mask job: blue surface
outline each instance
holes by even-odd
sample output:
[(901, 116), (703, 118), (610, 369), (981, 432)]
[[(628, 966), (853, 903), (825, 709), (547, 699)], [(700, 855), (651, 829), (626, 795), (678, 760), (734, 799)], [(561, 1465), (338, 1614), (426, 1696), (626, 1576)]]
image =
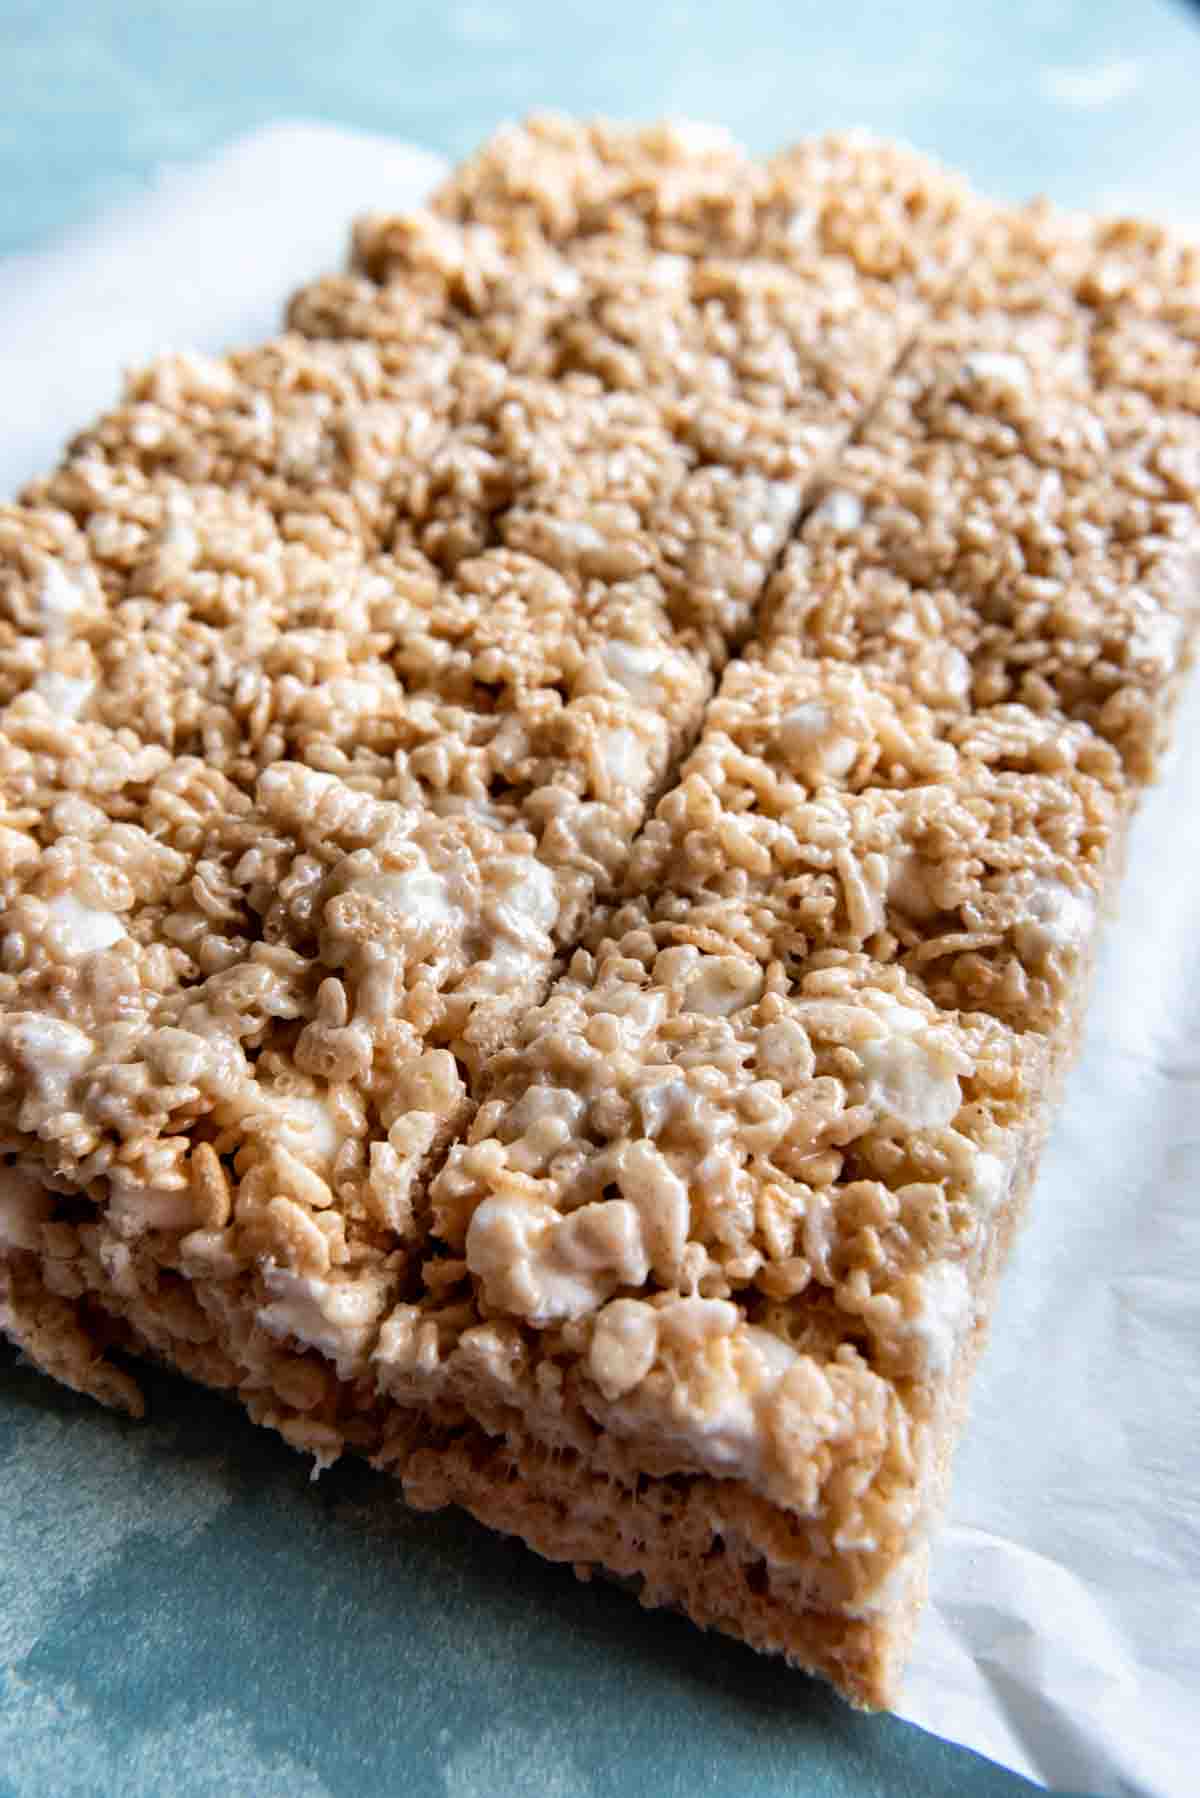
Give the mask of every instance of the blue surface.
[(6, 1797), (185, 1798), (385, 1798), (726, 1798), (1013, 1798), (1036, 1788), (893, 1719), (856, 1716), (819, 1685), (669, 1615), (642, 1612), (626, 1595), (597, 1581), (588, 1586), (452, 1513), (423, 1518), (404, 1511), (388, 1482), (347, 1463), (312, 1484), (302, 1461), (219, 1399), (152, 1376), (152, 1421), (139, 1426), (101, 1412), (5, 1355), (0, 1362), (0, 1506), (8, 1558), (0, 1627), (29, 1648), (0, 1672), (0, 1790)]
[[(757, 1798), (1001, 1798), (1033, 1787), (890, 1718), (858, 1718), (815, 1685), (596, 1584), (586, 1587), (459, 1518), (407, 1516), (384, 1481), (348, 1466), (311, 1485), (304, 1463), (217, 1400), (155, 1376), (151, 1422), (133, 1426), (59, 1390), (0, 1349), (0, 1791), (5, 1797), (190, 1798), (229, 1793), (282, 1798), (570, 1798), (599, 1793), (668, 1798), (707, 1792)], [(276, 118), (320, 118), (403, 135), (457, 155), (498, 122), (538, 105), (638, 117), (671, 111), (722, 120), (758, 150), (822, 125), (864, 122), (933, 150), (995, 191), (1015, 195), (1049, 185), (1063, 201), (1087, 204), (1136, 189), (1165, 167), (1194, 170), (1200, 32), (1183, 6), (1091, 0), (1018, 0), (992, 8), (939, 0), (849, 8), (775, 0), (689, 6), (589, 0), (523, 5), (343, 0), (340, 5), (208, 0), (142, 6), (103, 0), (0, 0), (0, 253), (41, 243), (137, 188), (161, 162), (201, 157), (237, 134)]]
[(161, 161), (201, 156), (243, 131), (277, 117), (320, 118), (403, 135), (457, 156), (499, 120), (540, 106), (634, 117), (673, 112), (725, 121), (754, 149), (764, 150), (816, 126), (866, 122), (937, 152), (998, 192), (1019, 196), (1053, 182), (1056, 198), (1090, 203), (1099, 185), (1158, 159), (1194, 120), (1200, 38), (1192, 9), (1169, 0), (886, 0), (849, 6), (816, 0), (430, 0), (170, 0), (0, 0), (0, 252), (38, 241), (125, 194)]

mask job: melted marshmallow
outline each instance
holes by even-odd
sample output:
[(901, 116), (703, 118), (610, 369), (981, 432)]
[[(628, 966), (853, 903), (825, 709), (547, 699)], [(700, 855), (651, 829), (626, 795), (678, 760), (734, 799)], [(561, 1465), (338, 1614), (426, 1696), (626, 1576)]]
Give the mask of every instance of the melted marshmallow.
[[(548, 935), (558, 917), (558, 894), (552, 871), (543, 864), (531, 858), (522, 871), (522, 879), (506, 893), (506, 904), (521, 923), (533, 926), (536, 931)], [(491, 959), (499, 968), (522, 975), (541, 961), (544, 944), (533, 950), (517, 938), (499, 937), (493, 946)]]
[(498, 895), (492, 918), (494, 929), (483, 955), (474, 964), (461, 991), (489, 992), (506, 991), (545, 968), (552, 946), (550, 935), (559, 913), (558, 889), (553, 872), (531, 856), (515, 856), (496, 861), (491, 869)]
[(539, 1327), (551, 1322), (581, 1317), (596, 1309), (619, 1284), (641, 1285), (650, 1272), (636, 1207), (622, 1200), (598, 1201), (563, 1217), (547, 1205), (495, 1196), (484, 1200), (473, 1215), (466, 1235), (466, 1261), (470, 1272), (483, 1281), (488, 1302)]
[(635, 1095), (642, 1131), (647, 1138), (654, 1139), (678, 1119), (695, 1116), (697, 1096), (681, 1073), (669, 1073), (637, 1088)]
[(786, 233), (788, 240), (794, 244), (806, 244), (812, 239), (817, 221), (817, 214), (812, 208), (798, 208), (790, 216), (787, 222)]
[(269, 1265), (262, 1275), (271, 1301), (257, 1310), (257, 1322), (275, 1338), (291, 1337), (333, 1361), (342, 1376), (349, 1374), (368, 1344), (373, 1325), (383, 1307), (384, 1291), (380, 1283), (368, 1279), (334, 1282)]
[(342, 1138), (330, 1103), (325, 1099), (313, 1096), (287, 1094), (275, 1099), (275, 1109), (280, 1123), (290, 1138), (288, 1146), (298, 1151), (302, 1157), (317, 1160), (324, 1164), (331, 1162), (337, 1154)]
[(915, 670), (914, 686), (919, 697), (931, 705), (962, 703), (970, 693), (972, 678), (971, 666), (964, 652), (952, 644), (931, 647), (920, 659)]
[(705, 955), (686, 985), (686, 1003), (689, 1010), (712, 1016), (727, 1016), (757, 1002), (763, 990), (764, 977), (758, 966), (739, 956), (721, 956)]
[(640, 1384), (653, 1367), (658, 1347), (658, 1315), (651, 1306), (634, 1299), (618, 1299), (605, 1306), (596, 1319), (588, 1354), (588, 1372), (610, 1403), (622, 1398)]
[(1143, 613), (1138, 618), (1129, 644), (1129, 660), (1148, 667), (1157, 673), (1170, 673), (1178, 663), (1185, 635), (1184, 621), (1173, 613), (1161, 611)]
[(888, 1008), (885, 1034), (855, 1045), (862, 1065), (865, 1101), (881, 1116), (890, 1118), (909, 1129), (937, 1129), (949, 1124), (961, 1105), (961, 1089), (948, 1044), (919, 1010), (894, 1002)]
[(11, 1039), (28, 1072), (39, 1100), (48, 1106), (66, 1109), (71, 1084), (89, 1062), (94, 1052), (93, 1039), (77, 1027), (56, 1018), (33, 1014), (14, 1022), (10, 1031)]
[(719, 1473), (733, 1468), (745, 1476), (757, 1470), (761, 1460), (762, 1434), (755, 1397), (737, 1384), (722, 1388), (716, 1402), (702, 1410), (698, 1408), (681, 1409), (660, 1428), (663, 1439), (686, 1450), (701, 1465)]
[(607, 673), (639, 703), (657, 704), (661, 696), (660, 686), (663, 664), (663, 653), (657, 648), (634, 644), (621, 639), (611, 639), (605, 645), (603, 657)]
[(508, 897), (509, 904), (539, 929), (548, 933), (557, 921), (559, 904), (557, 887), (552, 870), (542, 863), (531, 859), (522, 870), (520, 881)]
[(49, 561), (45, 568), (39, 598), (39, 606), (44, 635), (49, 641), (58, 640), (69, 634), (69, 619), (86, 604), (86, 595), (78, 584), (57, 561)]
[(811, 520), (829, 525), (835, 532), (848, 533), (856, 531), (863, 521), (864, 509), (862, 499), (851, 491), (834, 488), (826, 493), (811, 514)]
[(387, 691), (382, 682), (349, 677), (327, 681), (317, 690), (315, 697), (323, 707), (331, 705), (339, 709), (363, 715), (378, 711), (384, 705)]
[(888, 901), (908, 916), (925, 921), (937, 915), (938, 908), (928, 893), (924, 878), (925, 862), (917, 851), (908, 845), (899, 845), (888, 852), (888, 876), (887, 893)]
[(649, 766), (645, 747), (633, 730), (623, 727), (602, 733), (601, 756), (607, 776), (617, 786), (638, 789), (644, 788), (649, 782)]
[(392, 910), (412, 919), (423, 929), (449, 927), (461, 916), (451, 901), (447, 881), (425, 864), (402, 872), (372, 876), (361, 883), (361, 890), (370, 896), (379, 899)]
[[(609, 1413), (618, 1429), (682, 1451), (694, 1465), (717, 1474), (733, 1472), (746, 1479), (762, 1472), (771, 1438), (766, 1412), (780, 1384), (798, 1358), (791, 1346), (760, 1327), (741, 1324), (737, 1307), (727, 1301), (683, 1298), (653, 1313), (656, 1349), (662, 1347), (678, 1378), (664, 1393), (624, 1386), (626, 1395)], [(588, 1366), (603, 1391), (601, 1376), (610, 1375), (610, 1388), (623, 1385), (646, 1355), (645, 1326), (635, 1328), (631, 1317), (620, 1321), (631, 1351), (622, 1359), (609, 1329), (597, 1332), (600, 1346)], [(724, 1358), (725, 1372), (713, 1380), (708, 1356), (714, 1345)], [(694, 1391), (688, 1376), (697, 1375)]]
[(1030, 389), (1031, 377), (1027, 363), (1019, 356), (1008, 352), (979, 350), (967, 356), (962, 365), (962, 379), (969, 384), (984, 383), (1017, 395), (1024, 395)]
[(1094, 927), (1095, 903), (1089, 893), (1075, 892), (1056, 881), (1047, 879), (1037, 882), (1025, 902), (1025, 914), (1014, 927), (1014, 938), (1018, 952), (1023, 957), (1037, 962), (1051, 951), (1078, 952)]
[(128, 934), (120, 917), (112, 912), (87, 906), (71, 893), (62, 893), (47, 901), (47, 912), (60, 930), (61, 940), (67, 954), (74, 958), (80, 958), (108, 948)]
[(73, 677), (50, 671), (38, 675), (32, 690), (41, 697), (49, 709), (59, 717), (72, 720), (77, 719), (87, 703), (94, 689), (95, 682), (89, 678)]
[(970, 1289), (965, 1269), (957, 1263), (940, 1261), (913, 1278), (919, 1295), (915, 1312), (903, 1320), (901, 1332), (910, 1349), (918, 1378), (937, 1378), (948, 1373), (954, 1362), (972, 1310)]
[(780, 748), (789, 765), (804, 778), (815, 784), (825, 777), (839, 779), (847, 774), (855, 762), (859, 747), (856, 741), (838, 729), (828, 708), (815, 699), (799, 705), (784, 716), (779, 727)]
[(756, 1071), (763, 1077), (778, 1078), (787, 1091), (813, 1075), (815, 1062), (811, 1041), (803, 1027), (797, 1020), (784, 1016), (766, 1025), (758, 1032), (755, 1056)]
[(685, 289), (689, 286), (692, 274), (692, 265), (689, 257), (679, 254), (663, 252), (651, 256), (649, 264), (650, 272), (659, 286), (671, 290)]
[(985, 1216), (991, 1216), (1003, 1202), (1008, 1193), (1012, 1169), (1011, 1162), (988, 1151), (978, 1150), (973, 1154), (966, 1186), (967, 1196)]
[(109, 1221), (121, 1235), (131, 1235), (146, 1230), (182, 1231), (190, 1229), (195, 1222), (195, 1209), (188, 1185), (174, 1188), (137, 1185), (114, 1174), (110, 1182)]

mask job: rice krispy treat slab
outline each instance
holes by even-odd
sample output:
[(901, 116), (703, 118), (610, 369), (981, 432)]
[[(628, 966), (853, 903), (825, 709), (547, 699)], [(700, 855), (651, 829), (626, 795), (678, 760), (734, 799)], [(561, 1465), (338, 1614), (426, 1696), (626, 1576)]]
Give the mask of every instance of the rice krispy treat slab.
[[(552, 273), (507, 258), (469, 310), (456, 302), (456, 278), (444, 269), (447, 234), (458, 256), (471, 254), (463, 233), (431, 217), (380, 222), (379, 230), (403, 235), (396, 255), (378, 259), (388, 271), (378, 286), (364, 277), (335, 277), (293, 302), (291, 320), (318, 341), (368, 338), (386, 345), (395, 327), (392, 304), (411, 308), (426, 256), (435, 259), (443, 291), (427, 302), (471, 349), (471, 367), (515, 370), (497, 392), (501, 465), (525, 476), (491, 508), (493, 539), (536, 554), (582, 579), (654, 574), (676, 626), (698, 640), (715, 667), (746, 628), (766, 575), (789, 534), (810, 479), (874, 396), (917, 322), (911, 306), (876, 322), (861, 315), (859, 291), (843, 274), (838, 292), (823, 298), (818, 281), (787, 277), (777, 265), (766, 264), (757, 283), (766, 297), (744, 295), (726, 307), (696, 303), (687, 259), (648, 258), (619, 245), (624, 264), (603, 260), (594, 272), (568, 268), (557, 251), (547, 251)], [(790, 338), (769, 318), (770, 290), (790, 279), (794, 301), (791, 331), (819, 372), (805, 371)], [(511, 440), (515, 413), (523, 407), (539, 413), (539, 456), (517, 463)], [(492, 446), (471, 430), (472, 455), (481, 459)], [(563, 415), (553, 435), (545, 422), (552, 410)], [(725, 286), (753, 285), (734, 273)]]
[(488, 227), (507, 244), (567, 244), (619, 235), (653, 252), (697, 257), (770, 255), (775, 260), (806, 259), (814, 250), (848, 258), (860, 272), (907, 287), (944, 288), (943, 264), (962, 261), (964, 226), (974, 229), (994, 215), (964, 180), (903, 144), (888, 143), (860, 130), (834, 133), (803, 141), (761, 163), (749, 157), (723, 128), (690, 121), (667, 121), (640, 127), (544, 114), (502, 129), (456, 169), (432, 200), (435, 211), (459, 223)]
[[(103, 1304), (102, 1344), (121, 1319), (141, 1342), (216, 1384), (236, 1386), (255, 1410), (320, 1455), (341, 1440), (326, 1414), (352, 1389), (383, 1310), (406, 1286), (427, 1171), (465, 1117), (487, 1059), (522, 1008), (538, 1000), (594, 893), (618, 874), (650, 788), (706, 687), (696, 661), (657, 638), (632, 600), (609, 608), (603, 634), (561, 630), (568, 607), (559, 577), (507, 554), (462, 566), (458, 612), (446, 603), (409, 613), (399, 641), (410, 688), (396, 719), (362, 705), (363, 671), (338, 667), (336, 649), (281, 631), (259, 665), (302, 702), (294, 743), (281, 705), (261, 714), (219, 706), (214, 689), (189, 725), (170, 678), (187, 664), (184, 630), (160, 648), (161, 620), (140, 646), (139, 668), (164, 677), (145, 714), (179, 727), (147, 736), (74, 714), (113, 706), (94, 648), (119, 668), (128, 641), (113, 635), (100, 579), (29, 549), (26, 535), (9, 596), (18, 626), (34, 590), (77, 594), (90, 636), (14, 645), (24, 687), (3, 711), (5, 970), (0, 976), (0, 1126), (22, 1220), (8, 1246), (56, 1245), (43, 1270), (17, 1266), (45, 1336), (46, 1301), (93, 1297)], [(516, 694), (499, 718), (480, 712), (471, 742), (471, 687), (477, 676)], [(115, 1376), (92, 1355), (76, 1370), (77, 1383), (109, 1390)], [(73, 655), (72, 672), (38, 666), (40, 652)], [(502, 629), (517, 598), (531, 602), (516, 631)], [(376, 662), (367, 667), (377, 693), (397, 676)], [(432, 699), (418, 685), (428, 663), (441, 680)], [(355, 708), (370, 728), (357, 734), (345, 718)], [(522, 824), (522, 794), (540, 834)], [(655, 697), (683, 716), (655, 715)], [(537, 677), (554, 703), (538, 708)], [(326, 766), (278, 758), (292, 750)], [(219, 679), (225, 645), (210, 656)]]
[[(613, 391), (653, 395), (678, 435), (710, 459), (779, 476), (802, 472), (853, 424), (922, 315), (917, 297), (861, 275), (847, 257), (813, 254), (792, 266), (775, 256), (695, 257), (657, 253), (616, 232), (538, 251), (491, 248), (464, 294), (465, 271), (447, 258), (447, 236), (458, 256), (471, 256), (473, 228), (454, 230), (432, 215), (425, 221), (380, 219), (360, 230), (357, 248), (364, 275), (335, 278), (293, 302), (291, 319), (318, 334), (387, 333), (390, 296), (408, 304), (428, 260), (434, 262), (446, 287), (435, 309), (478, 350), (522, 372), (556, 379), (586, 373)], [(345, 301), (336, 299), (337, 283), (345, 284)]]
[(298, 293), (281, 338), (225, 358), (161, 357), (0, 521), (0, 879), (0, 1325), (49, 1371), (113, 1404), (141, 1405), (125, 1356), (154, 1354), (238, 1397), (322, 1465), (349, 1446), (396, 1472), (416, 1505), (457, 1502), (551, 1556), (630, 1578), (642, 1594), (823, 1674), (860, 1705), (893, 1701), (991, 1299), (1077, 1029), (1092, 951), (1139, 781), (1153, 768), (1190, 643), (1196, 525), (1195, 260), (1156, 231), (991, 207), (913, 153), (847, 134), (753, 163), (717, 133), (540, 121), (499, 134), (418, 214), (361, 221), (350, 268)]

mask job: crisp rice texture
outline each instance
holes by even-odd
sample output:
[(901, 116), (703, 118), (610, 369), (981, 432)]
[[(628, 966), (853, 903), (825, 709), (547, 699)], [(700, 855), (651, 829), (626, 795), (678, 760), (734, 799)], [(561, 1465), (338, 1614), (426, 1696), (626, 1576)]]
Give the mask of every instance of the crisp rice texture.
[(359, 220), (348, 266), (293, 296), (283, 336), (225, 357), (163, 356), (0, 517), (0, 1324), (42, 1367), (105, 1402), (139, 1412), (136, 1356), (152, 1355), (225, 1390), (323, 1466), (350, 1448), (395, 1471), (415, 1505), (458, 1503), (534, 1546), (822, 1674), (858, 1705), (894, 1700), (992, 1298), (1079, 1026), (1091, 960), (1139, 788), (1156, 770), (1193, 637), (1200, 580), (1200, 256), (1152, 226), (993, 206), (915, 153), (850, 133), (755, 162), (710, 127), (587, 125), (546, 117), (500, 132), (419, 213)]

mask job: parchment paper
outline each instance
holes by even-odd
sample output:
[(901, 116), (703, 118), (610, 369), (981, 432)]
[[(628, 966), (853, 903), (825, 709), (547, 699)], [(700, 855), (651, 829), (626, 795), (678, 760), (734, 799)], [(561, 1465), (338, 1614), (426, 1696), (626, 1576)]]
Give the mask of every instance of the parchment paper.
[[(1200, 1048), (1200, 680), (1185, 705), (1165, 781), (1148, 796), (1134, 830), (1120, 915), (1107, 934), (1082, 1057), (1043, 1164), (1031, 1218), (1007, 1277), (935, 1561), (932, 1594), (909, 1671), (902, 1715), (1054, 1787), (1183, 1798), (1200, 1787)], [(280, 126), (249, 137), (203, 168), (165, 172), (147, 196), (54, 250), (0, 262), (0, 495), (52, 462), (67, 436), (114, 396), (121, 367), (169, 346), (221, 347), (270, 332), (290, 286), (342, 261), (352, 213), (416, 201), (438, 176), (440, 159), (400, 144), (324, 127)], [(1153, 209), (1146, 190), (1119, 196)]]

